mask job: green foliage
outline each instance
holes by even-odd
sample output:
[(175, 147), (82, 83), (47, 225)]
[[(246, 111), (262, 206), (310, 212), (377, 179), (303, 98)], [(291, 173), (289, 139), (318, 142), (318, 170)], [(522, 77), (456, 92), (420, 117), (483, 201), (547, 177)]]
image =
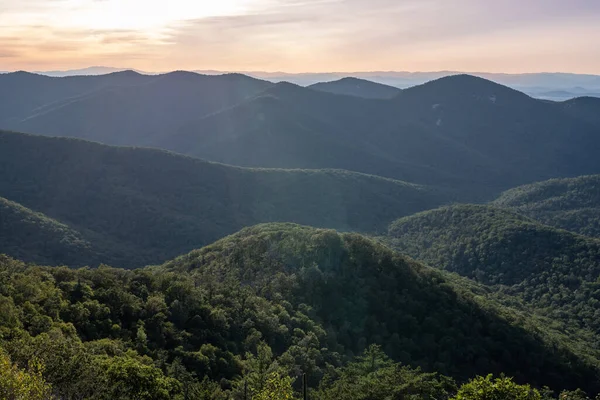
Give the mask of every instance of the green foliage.
[(42, 374), (44, 367), (39, 361), (34, 358), (30, 359), (27, 370), (22, 370), (12, 363), (10, 359), (1, 348), (0, 350), (0, 399), (5, 400), (49, 400), (53, 398), (51, 395), (51, 386), (44, 381)]
[[(0, 258), (1, 342), (16, 364), (24, 365), (35, 356), (46, 366), (43, 375), (56, 396), (64, 399), (159, 398), (241, 399), (246, 387), (251, 395), (290, 394), (289, 386), (298, 393), (299, 377), (305, 374), (313, 394), (320, 393), (327, 399), (352, 391), (381, 397), (389, 390), (397, 396), (451, 394), (452, 382), (432, 371), (460, 380), (484, 372), (505, 373), (537, 386), (548, 385), (558, 390), (580, 387), (593, 392), (598, 368), (560, 341), (550, 341), (547, 334), (534, 330), (499, 305), (488, 307), (444, 276), (359, 235), (285, 224), (268, 224), (250, 228), (160, 266), (133, 270), (112, 269), (103, 265), (97, 269), (29, 266), (4, 256)], [(364, 354), (349, 365), (344, 365), (358, 354)]]
[(494, 379), (492, 375), (488, 375), (485, 377), (478, 377), (461, 386), (453, 400), (542, 400), (541, 394), (537, 390), (533, 389), (528, 385), (517, 385), (512, 379), (504, 377)]
[(389, 399), (416, 400), (435, 400), (446, 399), (457, 390), (452, 379), (432, 373), (424, 373), (418, 369), (412, 369), (393, 362), (384, 354), (379, 346), (372, 345), (360, 356), (343, 368), (331, 372), (321, 383), (319, 391), (315, 394), (315, 398), (321, 400), (385, 400)]
[(152, 365), (147, 365), (143, 364), (131, 357), (112, 357), (103, 360), (102, 365), (106, 372), (107, 377), (106, 386), (103, 395), (108, 399), (157, 400), (166, 400), (171, 399), (173, 395), (181, 391), (181, 384), (176, 380), (172, 378), (164, 376), (161, 370)]
[(277, 373), (270, 373), (268, 376), (262, 389), (255, 392), (251, 399), (262, 400), (290, 400), (294, 399), (294, 393), (292, 387), (293, 378), (287, 376), (283, 376)]

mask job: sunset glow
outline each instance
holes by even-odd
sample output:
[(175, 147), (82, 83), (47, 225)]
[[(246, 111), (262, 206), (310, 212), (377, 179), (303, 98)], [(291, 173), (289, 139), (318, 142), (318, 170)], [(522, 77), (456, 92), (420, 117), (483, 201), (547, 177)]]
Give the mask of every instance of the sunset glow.
[(593, 38), (600, 37), (600, 2), (585, 0), (563, 1), (545, 0), (492, 2), (476, 0), (443, 1), (439, 0), (235, 0), (204, 1), (172, 0), (167, 2), (134, 0), (0, 0), (0, 70), (26, 69), (31, 70), (79, 68), (92, 65), (106, 65), (156, 71), (184, 69), (254, 70), (277, 71), (441, 70), (524, 72), (557, 71), (587, 73), (600, 73), (600, 43)]

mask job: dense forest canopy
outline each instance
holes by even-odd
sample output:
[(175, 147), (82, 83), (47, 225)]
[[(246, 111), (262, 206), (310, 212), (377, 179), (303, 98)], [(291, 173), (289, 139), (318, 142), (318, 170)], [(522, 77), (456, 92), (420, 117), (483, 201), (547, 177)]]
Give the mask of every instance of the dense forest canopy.
[(424, 212), (397, 220), (390, 227), (389, 235), (384, 240), (393, 247), (431, 265), (454, 272), (490, 286), (496, 290), (517, 296), (544, 314), (578, 328), (588, 329), (595, 334), (589, 344), (600, 349), (600, 339), (597, 335), (600, 310), (600, 241), (541, 224), (511, 211), (483, 205), (459, 205)]
[[(286, 224), (273, 224), (250, 228), (160, 266), (130, 271), (106, 267), (74, 270), (70, 268), (29, 266), (7, 257), (1, 258), (1, 345), (15, 363), (25, 368), (34, 355), (46, 366), (41, 375), (61, 398), (121, 396), (123, 390), (151, 391), (155, 395), (140, 398), (168, 398), (182, 392), (187, 387), (207, 396), (239, 396), (243, 381), (253, 382), (252, 390), (261, 390), (271, 375), (280, 383), (285, 375), (297, 379), (304, 372), (316, 398), (333, 399), (348, 385), (362, 385), (350, 380), (352, 364), (345, 365), (365, 352), (374, 351), (389, 378), (400, 376), (425, 390), (452, 393), (452, 379), (425, 374), (434, 371), (463, 382), (482, 371), (514, 375), (518, 381), (560, 390), (581, 387), (595, 392), (598, 367), (582, 355), (574, 354), (568, 343), (555, 343), (547, 333), (537, 332), (519, 322), (520, 317), (498, 304), (483, 303), (438, 273), (361, 236)], [(144, 382), (144, 387), (128, 387), (127, 378)], [(103, 394), (97, 393), (99, 386), (108, 388)], [(385, 380), (377, 374), (369, 378), (364, 378)]]

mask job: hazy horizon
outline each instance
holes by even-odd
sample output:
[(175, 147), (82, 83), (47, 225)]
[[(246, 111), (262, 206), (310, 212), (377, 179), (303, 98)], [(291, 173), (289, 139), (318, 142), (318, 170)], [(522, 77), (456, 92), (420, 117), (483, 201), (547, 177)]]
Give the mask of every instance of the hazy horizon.
[(367, 3), (361, 0), (223, 0), (217, 3), (172, 0), (166, 8), (162, 2), (135, 0), (0, 0), (0, 70), (54, 71), (86, 68), (91, 65), (125, 65), (129, 68), (148, 71), (191, 70), (304, 73), (380, 72), (384, 71), (509, 73), (557, 73), (600, 74), (600, 43), (589, 39), (600, 36), (600, 3), (589, 0), (560, 1), (550, 0), (487, 2), (472, 0), (461, 0), (451, 3), (440, 0), (373, 0)]
[(65, 68), (40, 69), (36, 70), (32, 69), (16, 69), (8, 70), (0, 68), (0, 72), (5, 73), (24, 71), (33, 73), (68, 72), (100, 69), (112, 70), (115, 72), (126, 71), (132, 71), (144, 74), (163, 74), (180, 71), (199, 73), (243, 73), (286, 74), (293, 75), (312, 74), (374, 74), (378, 73), (389, 74), (442, 74), (446, 73), (453, 74), (473, 74), (508, 75), (541, 75), (545, 74), (552, 75), (581, 75), (600, 76), (600, 71), (597, 73), (579, 73), (559, 70), (555, 71), (550, 70), (535, 72), (511, 72), (488, 70), (475, 71), (463, 70), (375, 70), (329, 70), (301, 71), (294, 72), (287, 70), (249, 70), (206, 69), (200, 68), (189, 69), (177, 68), (162, 70), (147, 70), (131, 67), (116, 67), (109, 65), (85, 65), (75, 68), (63, 67)]

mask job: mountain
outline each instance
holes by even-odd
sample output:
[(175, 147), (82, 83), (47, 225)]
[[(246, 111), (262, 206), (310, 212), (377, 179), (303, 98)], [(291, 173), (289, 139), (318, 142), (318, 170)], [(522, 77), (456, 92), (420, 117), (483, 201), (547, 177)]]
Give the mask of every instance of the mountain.
[(567, 176), (600, 170), (599, 160), (589, 151), (600, 139), (595, 126), (562, 112), (556, 104), (539, 101), (513, 90), (479, 78), (464, 76), (454, 76), (406, 90), (392, 100), (374, 100), (320, 93), (290, 84), (279, 84), (238, 106), (190, 123), (157, 145), (171, 150), (218, 161), (247, 166), (320, 168), (327, 167), (342, 168), (421, 183), (452, 186), (472, 200), (481, 196), (523, 183), (562, 175)]
[[(533, 97), (557, 100), (564, 100), (583, 95), (599, 97), (600, 93), (600, 75), (565, 73), (531, 73), (515, 74), (480, 72), (452, 71), (413, 72), (399, 71), (328, 72), (314, 73), (297, 73), (254, 71), (236, 71), (196, 70), (197, 73), (209, 75), (219, 75), (231, 73), (240, 73), (260, 79), (267, 80), (275, 83), (285, 81), (305, 86), (309, 86), (326, 81), (332, 81), (350, 77), (369, 81), (393, 87), (404, 88), (418, 85), (450, 75), (468, 74), (491, 80), (524, 92)], [(94, 75), (126, 70), (126, 68), (119, 68), (98, 66), (80, 69), (61, 71), (38, 71), (39, 74), (51, 76)], [(154, 70), (154, 72), (142, 72), (146, 74), (153, 75), (161, 73)]]
[(143, 78), (143, 84), (135, 84), (114, 86), (92, 91), (64, 101), (55, 102), (36, 109), (35, 113), (5, 126), (10, 129), (32, 133), (83, 138), (108, 144), (150, 146), (156, 137), (162, 137), (186, 122), (231, 106), (267, 88), (270, 83), (239, 75), (204, 76), (193, 73), (179, 71), (163, 75), (153, 76), (134, 75)]
[(564, 112), (559, 104), (545, 102), (531, 98), (522, 93), (480, 78), (462, 75), (456, 75), (405, 90), (395, 99), (403, 117), (416, 119), (431, 129), (436, 129), (439, 135), (467, 147), (474, 153), (484, 155), (488, 162), (503, 171), (497, 182), (516, 182), (544, 176), (549, 177), (583, 175), (577, 171), (595, 171), (599, 168), (598, 159), (587, 150), (591, 146), (595, 147), (600, 139), (598, 127)]
[[(20, 364), (34, 356), (47, 366), (42, 373), (62, 399), (74, 394), (93, 399), (97, 390), (117, 398), (130, 391), (146, 393), (138, 398), (168, 399), (184, 392), (190, 397), (219, 399), (236, 398), (261, 391), (267, 378), (298, 377), (305, 373), (309, 388), (326, 387), (339, 379), (336, 369), (345, 365), (358, 353), (368, 360), (371, 371), (391, 363), (381, 356), (381, 349), (404, 364), (404, 372), (425, 379), (422, 371), (407, 370), (406, 365), (447, 374), (461, 382), (474, 375), (503, 372), (536, 386), (549, 385), (554, 389), (581, 387), (589, 391), (598, 390), (598, 365), (568, 348), (571, 338), (528, 323), (523, 314), (479, 299), (441, 274), (360, 235), (285, 224), (268, 224), (249, 228), (162, 265), (129, 271), (108, 268), (82, 269), (28, 267), (6, 257), (0, 257), (2, 284), (3, 346), (14, 361)], [(422, 384), (434, 384), (439, 379), (452, 391), (451, 378), (429, 376)], [(346, 394), (341, 400), (356, 398)]]
[(358, 78), (347, 77), (339, 80), (328, 82), (321, 82), (309, 86), (309, 88), (320, 91), (343, 95), (348, 95), (366, 98), (377, 99), (390, 99), (399, 94), (401, 90), (395, 87), (381, 84)]
[(461, 200), (471, 202), (494, 198), (502, 191), (515, 186), (551, 178), (575, 176), (600, 172), (600, 160), (592, 150), (600, 146), (600, 128), (594, 121), (595, 102), (572, 111), (563, 104), (537, 100), (517, 91), (481, 78), (463, 75), (450, 76), (405, 90), (391, 100), (369, 99), (322, 92), (287, 83), (273, 84), (240, 75), (204, 76), (191, 73), (179, 72), (140, 79), (151, 79), (147, 84), (105, 88), (75, 99), (44, 107), (15, 125), (7, 124), (12, 129), (50, 135), (73, 136), (111, 144), (156, 147), (214, 161), (250, 167), (297, 168), (339, 168), (422, 184), (442, 186), (447, 190), (453, 189)]
[[(79, 232), (106, 256), (102, 262), (118, 266), (131, 267), (156, 263), (211, 242), (246, 226), (260, 222), (289, 221), (323, 227), (370, 232), (382, 231), (395, 218), (438, 205), (448, 200), (445, 194), (426, 187), (374, 176), (337, 170), (302, 170), (246, 169), (211, 163), (158, 150), (107, 146), (79, 140), (0, 132), (0, 195), (58, 221)], [(66, 259), (56, 258), (55, 263), (65, 263)]]
[(492, 203), (496, 206), (509, 209), (528, 216), (545, 224), (586, 235), (600, 238), (600, 175), (594, 175), (567, 179), (555, 179), (514, 188), (505, 192)]
[(600, 108), (600, 98), (592, 97), (579, 97), (562, 103), (562, 107), (565, 113), (588, 122), (600, 128), (600, 114), (597, 112)]
[[(482, 205), (457, 205), (428, 211), (400, 219), (391, 224), (387, 241), (393, 247), (433, 266), (457, 273), (521, 298), (540, 312), (556, 320), (565, 322), (572, 329), (584, 329), (596, 333), (600, 327), (597, 316), (600, 312), (600, 241), (541, 224), (511, 211)], [(598, 349), (600, 345), (600, 338), (596, 336), (590, 343)]]
[[(511, 326), (492, 309), (481, 310), (482, 306), (434, 271), (365, 238), (356, 234), (337, 234), (336, 232), (292, 225), (271, 224), (248, 228), (226, 239), (165, 264), (163, 268), (180, 273), (189, 272), (200, 282), (210, 282), (213, 275), (237, 288), (242, 281), (258, 289), (265, 286), (288, 293), (287, 300), (292, 304), (304, 304), (315, 319), (322, 321), (324, 332), (335, 332), (337, 344), (353, 351), (360, 351), (364, 343), (380, 343), (386, 346), (388, 355), (408, 363), (455, 376), (476, 374), (478, 365), (489, 371), (500, 369), (519, 375), (534, 370), (533, 366), (518, 365), (520, 361), (528, 363), (537, 358), (529, 356), (519, 361), (506, 356), (515, 353), (507, 349), (508, 343), (500, 344), (507, 337), (529, 343), (528, 351), (545, 353), (542, 345), (515, 325)], [(477, 347), (475, 360), (462, 350), (471, 346)], [(342, 348), (328, 342), (327, 347), (343, 353)], [(279, 297), (268, 289), (267, 296)], [(482, 354), (488, 354), (489, 360), (480, 359)], [(293, 287), (285, 289), (289, 278)], [(545, 359), (550, 365), (557, 360)]]
[(96, 76), (78, 76), (61, 78), (51, 77), (21, 71), (0, 75), (0, 92), (12, 94), (0, 99), (0, 127), (5, 128), (10, 125), (17, 125), (23, 120), (37, 115), (41, 110), (59, 106), (63, 103), (67, 105), (81, 96), (88, 95), (102, 89), (125, 86), (132, 86), (146, 83), (154, 78), (131, 71), (126, 71)]
[[(190, 123), (155, 144), (158, 147), (209, 160), (248, 167), (293, 168), (329, 168), (344, 169), (409, 181), (448, 186), (463, 179), (427, 165), (419, 165), (412, 160), (406, 161), (384, 153), (377, 148), (373, 138), (367, 137), (363, 134), (368, 128), (373, 117), (382, 114), (389, 105), (384, 102), (373, 102), (363, 99), (317, 92), (289, 84), (279, 84), (264, 94), (231, 108)], [(414, 135), (426, 139), (429, 135), (416, 129)], [(432, 144), (431, 152), (436, 150)]]
[(0, 252), (21, 260), (46, 265), (50, 265), (59, 260), (70, 265), (81, 266), (81, 260), (91, 263), (98, 263), (99, 257), (92, 252), (90, 243), (83, 238), (82, 234), (55, 220), (0, 197)]

